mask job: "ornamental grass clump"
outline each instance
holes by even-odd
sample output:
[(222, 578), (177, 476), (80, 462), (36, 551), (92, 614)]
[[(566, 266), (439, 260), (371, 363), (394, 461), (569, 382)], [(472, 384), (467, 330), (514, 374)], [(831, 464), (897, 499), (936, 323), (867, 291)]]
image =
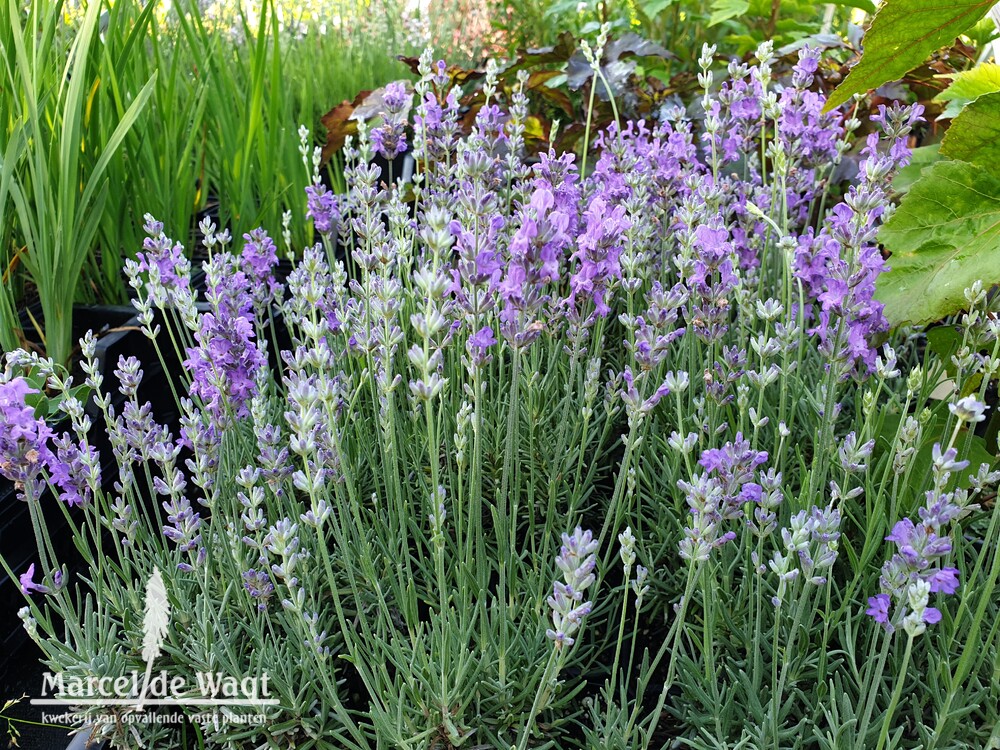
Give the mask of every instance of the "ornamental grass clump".
[[(850, 113), (825, 113), (811, 82), (818, 54), (806, 48), (790, 75), (778, 77), (767, 43), (752, 67), (734, 63), (717, 87), (711, 48), (701, 57), (704, 122), (670, 109), (661, 121), (622, 123), (598, 135), (590, 171), (581, 174), (572, 155), (525, 153), (526, 78), (503, 110), (491, 78), (480, 110), (461, 114), (438, 66), (426, 55), (414, 90), (393, 89), (386, 121), (347, 146), (347, 194), (333, 195), (316, 179), (306, 199), (319, 238), (283, 280), (273, 240), (260, 229), (238, 241), (206, 222), (207, 290), (198, 298), (186, 262), (152, 217), (144, 255), (128, 268), (142, 325), (165, 363), (181, 416), (177, 427), (159, 423), (138, 397), (142, 363), (123, 357), (113, 383), (102, 381), (92, 334), (81, 342), (92, 405), (62, 399), (74, 430), (57, 441), (24, 405), (23, 370), (46, 374), (56, 392), (71, 386), (45, 359), (19, 351), (6, 358), (1, 472), (15, 481), (38, 522), (39, 558), (21, 617), (53, 670), (87, 680), (144, 670), (143, 591), (154, 570), (161, 570), (171, 617), (157, 666), (192, 687), (204, 673), (269, 677), (265, 723), (238, 723), (239, 706), (209, 717), (190, 707), (191, 727), (126, 721), (134, 706), (84, 708), (95, 733), (119, 747), (180, 747), (182, 733), (217, 747), (513, 747), (660, 748), (679, 738), (691, 747), (832, 748), (985, 746), (999, 718), (996, 680), (1000, 514), (995, 499), (997, 440), (976, 430), (1000, 362), (996, 299), (971, 288), (953, 353), (926, 346), (919, 331), (891, 332), (873, 293), (884, 264), (874, 234), (890, 212), (888, 181), (909, 160), (908, 137), (920, 107), (889, 107), (864, 124)], [(83, 507), (67, 518), (90, 566), (80, 574), (65, 569), (38, 511), (49, 503)], [(407, 182), (370, 163), (375, 151), (392, 152), (411, 143), (417, 173)], [(118, 476), (99, 476), (90, 440), (92, 414), (110, 438)], [(859, 175), (849, 186), (832, 182), (836, 164), (857, 154)], [(458, 117), (475, 117), (472, 135), (458, 138)]]

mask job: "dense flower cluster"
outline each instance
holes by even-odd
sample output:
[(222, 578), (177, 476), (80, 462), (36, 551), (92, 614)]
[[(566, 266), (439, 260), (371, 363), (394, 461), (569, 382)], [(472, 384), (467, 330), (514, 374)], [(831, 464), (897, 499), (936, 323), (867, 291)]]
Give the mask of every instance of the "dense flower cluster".
[(860, 180), (850, 191), (843, 202), (834, 207), (828, 220), (816, 237), (810, 231), (801, 239), (796, 256), (796, 273), (821, 303), (818, 324), (809, 331), (820, 336), (822, 351), (835, 362), (839, 361), (850, 365), (858, 361), (869, 370), (874, 369), (876, 353), (869, 343), (875, 335), (889, 330), (882, 304), (874, 299), (875, 280), (886, 267), (875, 239), (879, 223), (885, 220), (891, 208), (885, 188), (895, 171), (909, 163), (908, 135), (915, 124), (921, 120), (921, 105), (905, 108), (895, 105), (888, 112), (883, 104), (871, 119), (883, 129), (889, 148), (880, 151), (879, 134), (873, 133), (868, 136), (860, 168)]
[(274, 271), (278, 263), (277, 250), (274, 240), (261, 228), (244, 235), (245, 244), (241, 257), (241, 269), (247, 280), (258, 318), (264, 318), (267, 307), (277, 301), (282, 289), (275, 279)]
[(190, 284), (191, 265), (185, 254), (183, 245), (175, 243), (163, 233), (163, 224), (147, 213), (143, 227), (148, 236), (143, 243), (143, 250), (136, 254), (138, 261), (138, 271), (147, 273), (153, 281), (150, 287), (158, 295), (154, 301), (158, 304), (167, 304), (170, 294), (188, 291)]
[(317, 232), (327, 237), (336, 236), (341, 218), (338, 196), (319, 182), (306, 188), (307, 200), (307, 216), (312, 219)]
[[(944, 451), (935, 443), (932, 452), (933, 488), (926, 492), (924, 506), (918, 509), (919, 522), (906, 517), (896, 522), (886, 540), (895, 544), (896, 552), (883, 566), (880, 581), (881, 593), (869, 598), (866, 613), (890, 632), (901, 626), (911, 635), (921, 634), (928, 624), (934, 624), (941, 620), (941, 611), (929, 605), (929, 594), (954, 594), (960, 586), (960, 570), (945, 564), (953, 550), (951, 527), (968, 504), (968, 492), (958, 490), (946, 491), (954, 473), (968, 469), (970, 462), (957, 460), (958, 452), (953, 446)], [(959, 423), (974, 423), (984, 418), (985, 404), (969, 396), (949, 405), (949, 410), (959, 418)], [(985, 465), (972, 477), (973, 487), (999, 479), (1000, 473), (992, 472)]]
[(0, 414), (4, 428), (0, 433), (0, 473), (9, 479), (22, 485), (36, 477), (43, 467), (51, 464), (53, 457), (47, 442), (52, 435), (51, 429), (35, 416), (35, 411), (26, 405), (25, 396), (38, 391), (31, 388), (22, 377), (0, 384)]
[(189, 350), (185, 366), (192, 372), (193, 378), (191, 393), (200, 397), (208, 409), (219, 419), (223, 419), (228, 410), (237, 418), (246, 416), (248, 412), (247, 402), (256, 389), (254, 381), (255, 373), (266, 364), (264, 356), (255, 344), (252, 324), (242, 316), (216, 316), (207, 312), (201, 319), (201, 325), (195, 336), (199, 345)]
[[(482, 702), (499, 693), (506, 705), (491, 709), (489, 733), (511, 746), (503, 722), (549, 710), (559, 701), (554, 673), (576, 658), (583, 622), (604, 616), (615, 580), (624, 593), (618, 631), (651, 599), (668, 612), (669, 567), (685, 560), (688, 581), (668, 645), (693, 660), (691, 622), (703, 616), (704, 634), (747, 633), (747, 681), (724, 688), (759, 692), (785, 631), (809, 641), (823, 617), (823, 649), (833, 650), (863, 615), (825, 585), (850, 566), (836, 563), (846, 535), (882, 523), (873, 489), (932, 481), (919, 517), (897, 521), (886, 539), (895, 546), (867, 612), (880, 625), (914, 634), (941, 618), (930, 597), (959, 589), (952, 528), (972, 494), (953, 488), (952, 476), (968, 466), (954, 446), (959, 433), (984, 419), (984, 405), (970, 396), (936, 411), (958, 425), (947, 450), (935, 446), (932, 480), (909, 475), (916, 456), (937, 439), (914, 394), (928, 390), (918, 376), (903, 386), (873, 283), (885, 267), (874, 238), (890, 209), (885, 185), (909, 157), (906, 140), (920, 107), (879, 109), (872, 133), (852, 156), (856, 119), (823, 110), (813, 79), (819, 56), (807, 48), (779, 82), (770, 45), (763, 45), (756, 65), (730, 64), (728, 81), (714, 85), (711, 50), (702, 57), (703, 121), (668, 106), (656, 122), (625, 122), (597, 134), (595, 159), (547, 151), (527, 157), (529, 76), (502, 93), (491, 65), (477, 110), (462, 113), (445, 65), (423, 56), (415, 86), (388, 85), (380, 124), (345, 145), (347, 193), (334, 195), (315, 173), (305, 195), (317, 240), (284, 275), (275, 243), (262, 229), (233, 240), (206, 220), (201, 227), (209, 257), (200, 289), (179, 247), (150, 216), (143, 251), (126, 267), (142, 329), (156, 344), (178, 399), (179, 428), (166, 427), (139, 395), (144, 372), (133, 357), (118, 360), (116, 401), (102, 385), (89, 337), (83, 363), (119, 472), (103, 487), (82, 404), (65, 401), (74, 432), (57, 437), (27, 404), (33, 389), (13, 373), (30, 355), (15, 356), (0, 384), (0, 471), (38, 499), (47, 480), (66, 503), (92, 508), (127, 568), (106, 601), (133, 604), (135, 592), (118, 590), (152, 561), (177, 584), (209, 592), (225, 609), (208, 625), (284, 638), (280, 656), (320, 680), (284, 700), (298, 709), (288, 736), (333, 736), (365, 712), (341, 705), (334, 655), (351, 662), (371, 693), (371, 712), (400, 713), (359, 729), (348, 747), (365, 747), (370, 736), (387, 747), (445, 734), (458, 747)], [(804, 685), (813, 659), (795, 659), (790, 646), (771, 691), (779, 724), (787, 676)], [(544, 646), (550, 663), (530, 712), (509, 675), (527, 673)], [(64, 573), (30, 568), (19, 577), (22, 591), (59, 599)], [(835, 165), (851, 157), (859, 160), (859, 176), (840, 202), (827, 192)], [(879, 440), (890, 431), (890, 415), (875, 417), (887, 392), (891, 411), (903, 403), (897, 439), (887, 458)], [(872, 593), (877, 570), (857, 572), (854, 605)], [(378, 165), (412, 151), (417, 177)], [(645, 704), (639, 690), (614, 684), (604, 693)], [(773, 633), (772, 653), (750, 654), (764, 632)], [(735, 603), (718, 629), (720, 591)], [(574, 528), (553, 556), (553, 528)], [(615, 533), (623, 568), (608, 575)], [(468, 692), (477, 707), (453, 709), (453, 696)], [(980, 488), (998, 479), (986, 467), (971, 480)], [(419, 665), (403, 691), (399, 665)], [(475, 119), (470, 137), (460, 137), (459, 117)], [(851, 680), (850, 669), (829, 663), (830, 675)], [(464, 669), (470, 651), (483, 656), (475, 670)], [(595, 517), (603, 527), (596, 534), (579, 528)], [(677, 669), (671, 652), (664, 697)], [(407, 706), (382, 700), (406, 692)]]
[(572, 646), (574, 642), (573, 634), (579, 630), (585, 617), (591, 612), (592, 602), (584, 600), (584, 591), (595, 582), (596, 552), (599, 545), (589, 530), (585, 531), (577, 527), (571, 535), (564, 533), (562, 537), (562, 547), (556, 559), (557, 566), (563, 575), (563, 581), (553, 582), (553, 594), (547, 599), (552, 612), (553, 627), (546, 631), (547, 637), (555, 642), (557, 648)]
[(789, 527), (781, 529), (781, 535), (785, 552), (776, 551), (769, 565), (778, 578), (777, 594), (771, 599), (774, 606), (780, 606), (787, 585), (801, 576), (809, 584), (820, 586), (828, 581), (823, 572), (831, 570), (837, 558), (841, 516), (839, 510), (833, 507), (822, 509), (813, 506), (810, 511), (800, 511), (791, 517)]
[(372, 144), (376, 152), (381, 156), (390, 161), (400, 154), (406, 151), (405, 127), (410, 105), (411, 95), (404, 83), (398, 81), (387, 84), (384, 90), (382, 100), (384, 107), (383, 123), (371, 131)]

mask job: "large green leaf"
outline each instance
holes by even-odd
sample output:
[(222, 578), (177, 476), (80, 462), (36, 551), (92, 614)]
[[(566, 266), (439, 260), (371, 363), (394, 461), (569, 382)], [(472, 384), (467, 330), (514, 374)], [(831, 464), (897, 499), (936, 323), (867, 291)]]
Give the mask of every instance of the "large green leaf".
[(847, 101), (852, 95), (873, 89), (889, 81), (897, 80), (922, 62), (933, 51), (952, 43), (954, 39), (979, 21), (993, 5), (996, 0), (887, 0), (876, 15), (864, 38), (864, 54), (845, 80), (831, 95), (826, 106), (830, 109)]
[(966, 104), (985, 94), (1000, 91), (1000, 65), (993, 63), (981, 63), (971, 69), (951, 75), (952, 83), (943, 91), (935, 97), (934, 101), (947, 103), (945, 110), (937, 119), (950, 119), (956, 117)]
[(964, 290), (979, 279), (987, 286), (1000, 282), (1000, 178), (972, 164), (958, 161), (941, 161), (928, 168), (903, 199), (893, 216), (881, 229), (880, 239), (891, 255), (888, 261), (891, 270), (879, 278), (876, 297), (886, 305), (885, 314), (893, 325), (909, 321), (915, 324), (933, 322), (965, 307)]
[(724, 21), (744, 14), (749, 10), (750, 4), (749, 0), (714, 0), (711, 4), (711, 14), (709, 22), (709, 26), (713, 26)]
[(651, 19), (655, 18), (673, 4), (677, 0), (645, 0), (639, 4), (639, 6), (643, 14)]
[(871, 15), (876, 14), (876, 5), (870, 0), (834, 0), (833, 5), (855, 8), (862, 10)]
[(892, 183), (892, 190), (901, 194), (906, 193), (920, 178), (925, 169), (940, 160), (940, 142), (931, 145), (919, 147), (912, 150), (910, 163), (905, 167), (899, 170)]
[(991, 93), (982, 95), (968, 104), (954, 120), (941, 143), (941, 153), (948, 157), (972, 163), (1000, 176), (1000, 93)]

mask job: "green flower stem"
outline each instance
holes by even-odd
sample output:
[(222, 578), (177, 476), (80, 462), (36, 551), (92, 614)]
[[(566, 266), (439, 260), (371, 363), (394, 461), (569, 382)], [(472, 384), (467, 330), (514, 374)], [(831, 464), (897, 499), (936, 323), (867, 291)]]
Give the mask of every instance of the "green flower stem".
[[(624, 633), (627, 611), (630, 570), (626, 567), (624, 573), (623, 597), (618, 631), (608, 693), (609, 697), (605, 725), (606, 733), (610, 726), (611, 720), (611, 701), (613, 697), (617, 679), (620, 662), (621, 650), (624, 637)], [(635, 637), (634, 630), (632, 641), (634, 647)], [(606, 743), (608, 739), (607, 733), (605, 739)]]
[[(626, 439), (625, 450), (620, 466), (613, 493), (599, 537), (598, 542), (603, 546), (603, 542), (612, 523), (617, 527), (619, 523), (622, 510), (620, 506), (627, 481), (627, 477), (634, 451), (638, 429), (638, 424), (633, 424)], [(609, 553), (614, 550), (609, 549)]]
[[(856, 750), (865, 750), (867, 733), (871, 718), (879, 691), (877, 687), (881, 685), (885, 664), (892, 638), (891, 633), (885, 632), (882, 647), (877, 661), (877, 665), (873, 670), (871, 661), (867, 662), (861, 695), (868, 695), (863, 716), (856, 734)], [(885, 630), (879, 626), (880, 632)]]
[(544, 706), (552, 692), (552, 684), (556, 679), (561, 669), (564, 658), (564, 649), (557, 645), (550, 654), (538, 686), (532, 705), (516, 746), (516, 750), (526, 750), (530, 735), (533, 728), (535, 719), (538, 713)]
[[(688, 575), (684, 594), (680, 603), (680, 609), (672, 627), (672, 634), (668, 634), (648, 669), (647, 675), (651, 675), (669, 646), (670, 656), (666, 678), (653, 713), (646, 728), (646, 741), (643, 746), (646, 750), (658, 723), (668, 693), (673, 684), (676, 674), (677, 654), (679, 650), (687, 609), (702, 567), (691, 562), (688, 568)], [(626, 730), (627, 735), (631, 733), (632, 728), (636, 721), (642, 700), (637, 699)]]
[(509, 513), (512, 503), (510, 484), (516, 460), (520, 402), (520, 378), (521, 354), (519, 350), (513, 349), (512, 365), (505, 442), (505, 448), (499, 498), (499, 512), (501, 559), (509, 561), (513, 547), (503, 547), (510, 542), (512, 533), (508, 527), (513, 525), (514, 519), (510, 518)]
[[(483, 388), (482, 373), (477, 372), (474, 378), (474, 406), (473, 437), (474, 444), (472, 461), (471, 504), (471, 512), (474, 517), (470, 524), (470, 536), (474, 536), (476, 546), (474, 567), (478, 574), (480, 590), (485, 590), (489, 574), (489, 568), (486, 562), (485, 544), (482, 517), (485, 509), (483, 502), (482, 456), (483, 446), (482, 424), (483, 420)], [(466, 560), (470, 561), (471, 547), (466, 550)]]
[(790, 656), (794, 654), (794, 648), (802, 618), (812, 597), (812, 589), (807, 586), (801, 590), (798, 599), (798, 604), (793, 619), (787, 643), (782, 653), (780, 678), (777, 670), (778, 660), (777, 655), (780, 630), (780, 618), (781, 604), (776, 609), (772, 648), (772, 689), (771, 712), (773, 738), (775, 749), (779, 750), (779, 718), (786, 679), (791, 662)]
[(590, 143), (590, 138), (596, 91), (595, 81), (592, 80), (589, 95), (583, 143), (583, 147), (581, 159), (581, 167), (579, 173), (581, 178), (585, 178), (587, 173), (586, 169)]
[[(973, 661), (980, 659), (988, 648), (979, 638), (988, 605), (995, 597), (997, 583), (1000, 576), (1000, 544), (996, 540), (1000, 539), (998, 528), (1000, 524), (1000, 503), (994, 503), (990, 524), (985, 538), (994, 540), (992, 565), (985, 585), (972, 591), (968, 585), (963, 588), (962, 601), (955, 618), (954, 628), (957, 632), (967, 606), (966, 598), (975, 597), (977, 604), (959, 660), (953, 673), (948, 676), (948, 690), (937, 719), (927, 750), (935, 750), (939, 738), (943, 736), (945, 728), (952, 718), (951, 707), (956, 697), (963, 688), (973, 666)], [(967, 580), (974, 581), (979, 579), (978, 572), (984, 567), (985, 557), (988, 553), (988, 546), (984, 546), (975, 566), (975, 571)]]
[(886, 712), (876, 747), (876, 750), (883, 750), (889, 734), (893, 717), (899, 701), (906, 678), (909, 665), (914, 637), (912, 634), (908, 634), (902, 665), (896, 679), (895, 686), (889, 706)]
[[(642, 607), (642, 594), (636, 596), (635, 613), (633, 619), (632, 633), (633, 635), (630, 642), (630, 651), (626, 675), (632, 675), (635, 661), (635, 655), (637, 639), (635, 636), (638, 632), (640, 611)], [(628, 590), (626, 588), (626, 598), (628, 594)]]

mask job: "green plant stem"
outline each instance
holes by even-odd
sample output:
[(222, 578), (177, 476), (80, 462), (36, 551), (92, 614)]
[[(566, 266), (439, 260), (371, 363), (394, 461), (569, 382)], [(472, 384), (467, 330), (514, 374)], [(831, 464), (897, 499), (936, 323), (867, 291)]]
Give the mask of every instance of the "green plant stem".
[[(690, 597), (692, 596), (701, 567), (692, 562), (689, 566), (685, 591), (680, 603), (680, 609), (673, 626), (672, 638), (665, 638), (663, 644), (649, 667), (648, 673), (652, 674), (669, 645), (670, 653), (666, 678), (658, 699), (657, 704), (650, 718), (646, 733), (647, 740), (643, 747), (648, 749), (648, 743), (658, 724), (667, 695), (675, 680), (677, 656)], [(637, 699), (626, 732), (630, 734), (631, 730), (637, 719), (641, 700)]]
[(586, 170), (590, 144), (590, 137), (593, 113), (596, 91), (596, 82), (592, 79), (589, 95), (582, 152), (580, 174), (581, 178), (585, 178), (587, 174)]
[(877, 666), (873, 669), (870, 660), (867, 664), (862, 694), (867, 696), (864, 713), (856, 735), (856, 750), (864, 750), (866, 742), (866, 736), (878, 693), (876, 686), (880, 686), (886, 660), (892, 639), (890, 633), (885, 632), (882, 646), (877, 662)]
[(906, 678), (911, 654), (914, 637), (912, 634), (908, 634), (902, 665), (896, 679), (895, 687), (882, 726), (882, 727), (875, 750), (883, 750), (889, 734), (893, 717), (899, 701)]
[(551, 691), (550, 685), (557, 677), (563, 661), (562, 648), (556, 647), (552, 651), (547, 662), (534, 697), (530, 711), (516, 746), (517, 750), (526, 750), (535, 719)]
[[(630, 571), (626, 567), (624, 578), (624, 584), (623, 599), (615, 650), (615, 654), (612, 666), (610, 682), (608, 690), (608, 701), (605, 726), (606, 730), (605, 741), (608, 742), (607, 732), (610, 726), (611, 716), (611, 704), (614, 694), (620, 661), (621, 650), (624, 637), (624, 633), (627, 611)], [(632, 640), (634, 645), (635, 638), (634, 634)]]
[[(517, 431), (519, 421), (520, 369), (520, 351), (514, 348), (513, 356), (504, 458), (499, 500), (498, 523), (498, 543), (500, 578), (497, 597), (502, 621), (507, 622), (507, 610), (514, 602), (508, 602), (509, 594), (509, 578), (512, 567), (512, 556), (514, 552), (513, 538), (516, 519), (510, 517), (509, 509), (513, 506), (512, 498), (508, 496), (515, 459)], [(506, 627), (502, 627), (500, 636), (499, 671), (501, 686), (505, 685), (507, 670), (508, 635)]]
[[(991, 520), (985, 538), (993, 541), (993, 559), (989, 575), (984, 586), (975, 590), (974, 594), (963, 593), (962, 606), (967, 595), (974, 595), (978, 601), (959, 661), (948, 680), (948, 690), (943, 704), (938, 712), (938, 717), (927, 750), (934, 750), (952, 716), (951, 707), (972, 669), (972, 661), (983, 657), (983, 644), (978, 639), (989, 603), (993, 601), (1000, 572), (1000, 542), (998, 542), (998, 525), (1000, 525), (1000, 503), (994, 502)], [(957, 631), (965, 607), (959, 606), (954, 627)], [(977, 570), (981, 569), (982, 558), (988, 550), (984, 549), (976, 566)], [(968, 580), (978, 580), (978, 576), (974, 575)], [(968, 593), (968, 586), (963, 589)]]
[(811, 598), (811, 591), (808, 587), (800, 592), (798, 604), (793, 619), (787, 643), (782, 653), (780, 677), (777, 672), (777, 651), (780, 628), (780, 606), (776, 609), (773, 644), (772, 663), (772, 676), (774, 680), (772, 684), (772, 702), (771, 711), (773, 738), (776, 750), (780, 750), (779, 745), (779, 721), (784, 689), (788, 671), (791, 661), (790, 657), (795, 655), (794, 648), (801, 620)]

